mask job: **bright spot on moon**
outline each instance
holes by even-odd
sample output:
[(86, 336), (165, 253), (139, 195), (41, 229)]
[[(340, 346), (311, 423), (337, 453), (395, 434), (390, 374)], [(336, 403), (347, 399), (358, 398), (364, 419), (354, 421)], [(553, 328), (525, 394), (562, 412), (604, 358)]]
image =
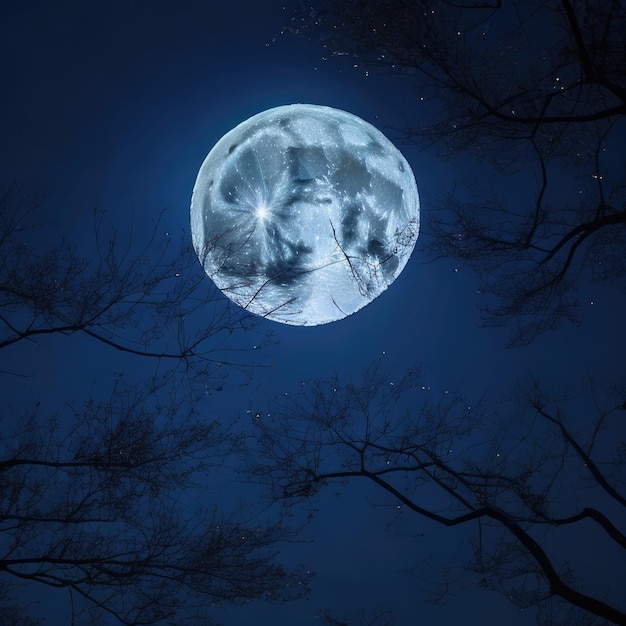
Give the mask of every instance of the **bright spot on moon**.
[(250, 312), (284, 324), (311, 326), (337, 321), (361, 309), (379, 295), (397, 278), (409, 259), (419, 233), (419, 197), (414, 176), (406, 159), (378, 129), (352, 114), (325, 106), (297, 104), (270, 109), (251, 117), (223, 136), (208, 154), (199, 171), (191, 200), (191, 231), (194, 248), (206, 273), (227, 297)]
[(256, 208), (256, 216), (261, 220), (263, 220), (269, 216), (269, 210), (267, 206), (263, 203), (260, 203)]

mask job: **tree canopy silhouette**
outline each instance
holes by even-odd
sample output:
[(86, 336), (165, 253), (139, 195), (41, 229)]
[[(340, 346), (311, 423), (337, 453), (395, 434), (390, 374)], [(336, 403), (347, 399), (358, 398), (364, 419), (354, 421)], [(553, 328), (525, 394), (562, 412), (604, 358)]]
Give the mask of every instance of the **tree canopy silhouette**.
[[(270, 523), (260, 522), (253, 507), (218, 507), (206, 490), (226, 478), (220, 472), (231, 437), (215, 416), (206, 416), (205, 398), (220, 391), (229, 372), (244, 371), (233, 384), (247, 384), (250, 371), (258, 362), (250, 341), (230, 336), (238, 330), (253, 329), (255, 322), (220, 298), (210, 296), (198, 262), (185, 244), (172, 252), (170, 239), (160, 249), (155, 230), (141, 246), (131, 234), (124, 245), (116, 233), (107, 241), (101, 222), (96, 222), (97, 242), (88, 258), (67, 242), (40, 249), (37, 207), (14, 188), (0, 198), (0, 340), (3, 386), (29, 385), (27, 348), (44, 343), (53, 335), (68, 343), (81, 336), (88, 340), (90, 360), (110, 351), (124, 355), (123, 375), (101, 368), (102, 379), (53, 408), (50, 400), (29, 390), (11, 405), (4, 393), (0, 425), (0, 599), (4, 624), (41, 623), (20, 604), (19, 583), (36, 583), (68, 592), (68, 611), (74, 624), (108, 613), (127, 625), (191, 619), (196, 608), (260, 598), (280, 600), (298, 597), (306, 591), (306, 575), (286, 569), (276, 561), (276, 543), (292, 536), (277, 517)], [(267, 337), (260, 334), (253, 341), (262, 346)]]
[[(418, 535), (428, 533), (429, 521), (448, 528), (463, 527), (471, 538), (472, 550), (460, 579), (450, 566), (439, 583), (447, 593), (462, 582), (499, 591), (521, 608), (536, 607), (545, 624), (604, 623), (626, 624), (626, 615), (620, 573), (616, 572), (612, 588), (599, 587), (594, 577), (610, 567), (611, 557), (626, 551), (626, 536), (621, 526), (625, 509), (622, 413), (623, 389), (603, 389), (593, 386), (574, 397), (550, 398), (536, 380), (529, 383), (508, 413), (495, 412), (482, 401), (473, 406), (457, 393), (431, 390), (417, 368), (395, 379), (376, 362), (365, 370), (361, 380), (320, 379), (293, 396), (282, 397), (270, 408), (271, 418), (256, 420), (255, 447), (261, 451), (246, 458), (246, 470), (268, 485), (270, 498), (314, 507), (318, 493), (328, 485), (365, 479), (381, 489), (393, 509), (416, 515), (413, 525)], [(588, 419), (583, 424), (574, 416), (583, 405)], [(580, 536), (585, 536), (585, 546), (573, 547)], [(567, 541), (572, 549), (557, 549)], [(584, 550), (593, 551), (592, 564)], [(423, 564), (415, 572), (423, 575)]]
[(626, 9), (620, 0), (572, 2), (568, 0), (459, 2), (434, 0), (324, 0), (295, 14), (288, 30), (321, 39), (328, 58), (347, 59), (355, 69), (397, 74), (411, 91), (414, 104), (403, 125), (390, 121), (400, 140), (438, 147), (456, 161), (464, 154), (493, 166), (480, 183), (471, 182), (432, 200), (434, 211), (424, 219), (425, 232), (432, 236), (431, 250), (435, 256), (453, 256), (472, 266), (483, 282), (485, 324), (513, 323), (512, 345), (531, 342), (540, 332), (558, 327), (563, 318), (579, 324), (584, 313), (579, 288), (581, 279), (623, 281), (626, 226), (625, 166), (622, 146), (625, 139), (626, 71), (623, 58)]
[(82, 336), (120, 352), (159, 361), (165, 365), (184, 366), (188, 373), (198, 375), (205, 385), (226, 373), (226, 366), (248, 368), (256, 362), (248, 356), (238, 360), (239, 353), (245, 353), (250, 342), (239, 345), (233, 339), (226, 345), (235, 330), (246, 330), (258, 333), (255, 343), (259, 348), (270, 338), (256, 329), (255, 318), (233, 306), (213, 289), (201, 271), (190, 243), (181, 238), (180, 242), (161, 232), (157, 221), (143, 238), (131, 229), (126, 235), (116, 230), (107, 233), (103, 212), (94, 212), (94, 238), (88, 254), (78, 249), (78, 245), (65, 241), (49, 247), (45, 233), (45, 225), (40, 221), (42, 198), (31, 198), (16, 186), (11, 186), (0, 195), (0, 349), (23, 346), (51, 335)]

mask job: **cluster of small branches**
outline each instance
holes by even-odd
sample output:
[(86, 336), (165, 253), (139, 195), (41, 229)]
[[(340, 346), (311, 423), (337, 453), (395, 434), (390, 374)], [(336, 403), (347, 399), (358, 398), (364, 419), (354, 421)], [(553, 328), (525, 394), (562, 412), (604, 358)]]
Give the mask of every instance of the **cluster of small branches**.
[[(626, 108), (626, 71), (623, 59), (626, 8), (620, 0), (572, 2), (568, 0), (468, 2), (389, 0), (324, 0), (315, 7), (300, 11), (293, 19), (289, 30), (322, 38), (327, 57), (348, 58), (350, 66), (398, 75), (414, 99), (413, 115), (400, 127), (390, 119), (389, 124), (401, 140), (423, 146), (434, 145), (453, 160), (466, 152), (475, 161), (487, 162), (492, 170), (481, 190), (468, 183), (466, 193), (447, 193), (432, 200), (435, 210), (424, 219), (425, 233), (432, 236), (430, 248), (435, 257), (458, 257), (476, 270), (483, 282), (482, 293), (494, 295), (483, 308), (486, 324), (515, 323), (510, 343), (517, 345), (533, 341), (538, 333), (558, 327), (563, 318), (579, 324), (583, 313), (576, 290), (581, 278), (622, 280), (625, 272), (626, 209), (623, 146)], [(528, 181), (508, 183), (510, 174), (525, 171)], [(499, 174), (500, 194), (492, 193), (494, 171)], [(524, 185), (523, 195), (512, 190)]]
[(283, 599), (298, 597), (306, 590), (306, 574), (287, 571), (275, 561), (276, 543), (292, 536), (278, 521), (266, 526), (236, 511), (217, 511), (206, 497), (205, 486), (213, 469), (221, 465), (228, 437), (218, 423), (197, 414), (185, 390), (177, 392), (165, 381), (152, 380), (152, 387), (128, 386), (119, 378), (108, 400), (68, 403), (60, 415), (43, 417), (36, 406), (28, 415), (8, 415), (0, 443), (0, 534), (3, 538), (0, 556), (0, 574), (17, 580), (37, 582), (55, 588), (63, 588), (88, 601), (86, 610), (96, 608), (114, 615), (123, 624), (147, 624), (187, 613), (192, 607), (225, 601), (238, 602), (256, 598)]
[[(213, 606), (223, 601), (242, 602), (257, 598), (282, 600), (301, 596), (306, 590), (307, 574), (286, 570), (276, 559), (277, 543), (293, 536), (278, 519), (262, 524), (250, 507), (220, 507), (207, 496), (206, 485), (225, 476), (214, 477), (230, 445), (230, 434), (215, 418), (200, 414), (203, 399), (220, 389), (233, 369), (245, 375), (237, 381), (245, 385), (258, 361), (249, 351), (269, 341), (252, 317), (228, 303), (203, 275), (191, 246), (183, 240), (178, 248), (156, 223), (143, 242), (134, 234), (106, 233), (102, 214), (94, 214), (94, 243), (85, 252), (65, 241), (49, 243), (45, 224), (39, 221), (41, 201), (29, 198), (16, 186), (0, 195), (0, 346), (3, 358), (0, 377), (17, 385), (31, 383), (25, 371), (33, 344), (45, 346), (50, 338), (84, 337), (93, 360), (108, 351), (126, 356), (121, 376), (103, 365), (91, 391), (87, 389), (53, 407), (51, 401), (37, 395), (37, 379), (29, 389), (29, 400), (13, 407), (6, 398), (0, 416), (0, 598), (3, 624), (24, 624), (38, 620), (14, 588), (35, 583), (66, 592), (74, 623), (113, 614), (122, 624), (148, 624), (169, 620), (184, 620), (197, 607)], [(238, 331), (253, 331), (253, 341)]]
[[(41, 341), (49, 335), (82, 335), (113, 349), (134, 356), (155, 359), (173, 366), (183, 365), (188, 372), (201, 375), (204, 385), (223, 366), (246, 366), (246, 359), (239, 354), (245, 349), (228, 340), (236, 330), (257, 330), (254, 318), (231, 304), (214, 289), (201, 271), (191, 244), (182, 239), (178, 245), (155, 223), (143, 241), (131, 229), (125, 239), (118, 231), (106, 232), (103, 213), (94, 213), (94, 241), (89, 256), (82, 255), (75, 246), (66, 241), (47, 247), (38, 248), (36, 242), (45, 226), (38, 221), (42, 201), (28, 197), (14, 185), (0, 194), (0, 349)], [(261, 346), (269, 338), (261, 335), (253, 342)]]
[(255, 444), (261, 450), (258, 460), (247, 460), (247, 471), (268, 485), (271, 498), (292, 503), (314, 503), (320, 489), (331, 483), (365, 479), (378, 486), (404, 509), (445, 527), (467, 527), (474, 536), (474, 556), (466, 568), (477, 574), (476, 584), (499, 590), (521, 607), (537, 605), (556, 610), (562, 604), (614, 623), (626, 623), (626, 613), (617, 587), (609, 600), (585, 592), (575, 576), (585, 579), (585, 571), (568, 572), (564, 562), (553, 554), (551, 543), (569, 529), (583, 527), (589, 541), (608, 542), (610, 552), (626, 550), (626, 536), (619, 522), (626, 506), (624, 467), (620, 460), (624, 444), (619, 438), (625, 390), (596, 391), (595, 418), (580, 433), (568, 424), (566, 410), (579, 403), (547, 397), (537, 382), (530, 383), (517, 404), (524, 412), (514, 420), (490, 415), (481, 402), (471, 407), (462, 396), (445, 391), (438, 395), (423, 383), (418, 369), (394, 379), (376, 363), (365, 370), (361, 381), (319, 380), (297, 395), (284, 397), (271, 410), (272, 418), (256, 420)]

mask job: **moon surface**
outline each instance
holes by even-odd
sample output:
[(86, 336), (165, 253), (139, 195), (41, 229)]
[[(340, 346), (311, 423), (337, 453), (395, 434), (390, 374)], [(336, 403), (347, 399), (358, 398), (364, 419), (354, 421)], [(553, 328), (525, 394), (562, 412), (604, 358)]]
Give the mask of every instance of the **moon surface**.
[(360, 118), (344, 111), (320, 105), (294, 104), (270, 109), (251, 117), (223, 136), (208, 154), (199, 171), (191, 200), (191, 232), (194, 249), (206, 273), (226, 296), (249, 312), (286, 325), (314, 326), (339, 320), (361, 309), (379, 295), (397, 278), (409, 259), (419, 233), (419, 198), (414, 175), (406, 159), (380, 131)]

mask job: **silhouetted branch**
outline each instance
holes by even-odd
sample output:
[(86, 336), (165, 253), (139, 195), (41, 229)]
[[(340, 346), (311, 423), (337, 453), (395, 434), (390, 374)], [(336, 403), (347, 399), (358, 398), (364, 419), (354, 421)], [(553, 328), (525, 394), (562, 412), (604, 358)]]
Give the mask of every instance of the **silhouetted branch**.
[(64, 415), (46, 419), (37, 412), (13, 421), (12, 433), (4, 426), (0, 443), (0, 483), (2, 490), (0, 576), (72, 590), (91, 605), (114, 616), (123, 624), (151, 624), (176, 615), (184, 616), (192, 607), (222, 601), (239, 602), (256, 598), (287, 599), (298, 597), (307, 591), (307, 573), (287, 570), (275, 561), (277, 542), (291, 538), (294, 531), (285, 529), (278, 518), (266, 526), (254, 520), (253, 511), (216, 511), (207, 500), (204, 477), (214, 465), (220, 465), (229, 439), (218, 424), (198, 415), (195, 403), (184, 388), (163, 395), (167, 377), (147, 388), (128, 388), (119, 380), (107, 401), (67, 404)]
[[(247, 350), (233, 342), (225, 343), (235, 330), (258, 332), (256, 320), (224, 299), (205, 277), (190, 243), (182, 243), (175, 251), (170, 237), (160, 237), (158, 222), (143, 243), (135, 242), (132, 231), (125, 245), (114, 231), (107, 240), (102, 216), (95, 215), (95, 252), (87, 259), (66, 241), (46, 250), (31, 249), (32, 220), (38, 209), (38, 204), (24, 207), (18, 189), (10, 189), (0, 199), (0, 349), (15, 346), (25, 341), (37, 341), (47, 336), (81, 334), (125, 354), (178, 363), (208, 379), (217, 368), (227, 365), (244, 369), (256, 364), (241, 354)], [(270, 338), (261, 332), (255, 343), (262, 346)]]
[[(472, 406), (456, 393), (437, 394), (424, 384), (417, 369), (395, 379), (376, 363), (366, 369), (360, 382), (343, 382), (336, 378), (317, 381), (296, 395), (282, 398), (271, 409), (272, 421), (256, 420), (257, 432), (246, 454), (246, 470), (267, 484), (272, 498), (291, 504), (312, 501), (327, 484), (362, 479), (378, 486), (401, 508), (446, 527), (465, 527), (480, 534), (474, 560), (467, 568), (480, 574), (482, 583), (504, 591), (523, 606), (551, 604), (553, 598), (618, 625), (626, 622), (626, 615), (619, 596), (600, 598), (583, 590), (550, 548), (560, 529), (584, 525), (587, 541), (611, 539), (611, 550), (626, 550), (626, 539), (614, 509), (623, 510), (626, 501), (620, 492), (624, 467), (619, 461), (619, 443), (609, 421), (617, 409), (599, 412), (591, 426), (592, 434), (582, 441), (565, 422), (566, 412), (577, 404), (547, 399), (537, 382), (529, 387), (520, 405), (527, 411), (506, 422), (482, 409), (482, 403)], [(602, 455), (595, 459), (590, 450), (603, 429)], [(614, 396), (621, 398), (624, 390), (616, 390), (606, 397), (605, 406), (616, 406)], [(500, 529), (489, 543), (482, 528)], [(601, 467), (613, 463), (614, 475), (608, 475)], [(492, 582), (488, 584), (486, 574), (492, 572)], [(557, 418), (548, 409), (554, 405)]]
[[(431, 218), (425, 221), (424, 235), (432, 237), (429, 247), (435, 256), (460, 258), (476, 271), (482, 281), (483, 311), (487, 326), (514, 322), (511, 345), (533, 342), (538, 333), (557, 328), (563, 319), (579, 324), (583, 316), (575, 291), (582, 278), (622, 280), (625, 274), (626, 200), (622, 159), (618, 150), (623, 143), (623, 119), (626, 112), (626, 72), (623, 61), (626, 8), (619, 0), (605, 2), (558, 0), (543, 2), (488, 3), (393, 0), (324, 0), (295, 14), (287, 30), (323, 41), (324, 59), (348, 60), (352, 71), (372, 70), (400, 76), (415, 100), (406, 125), (389, 124), (401, 140), (423, 146), (435, 145), (452, 159), (467, 152), (475, 163), (486, 163), (484, 188), (462, 184), (458, 190), (435, 200)], [(511, 185), (510, 174), (525, 171), (529, 179)], [(499, 195), (491, 192), (495, 182), (506, 190)], [(523, 194), (510, 190), (525, 187)]]

